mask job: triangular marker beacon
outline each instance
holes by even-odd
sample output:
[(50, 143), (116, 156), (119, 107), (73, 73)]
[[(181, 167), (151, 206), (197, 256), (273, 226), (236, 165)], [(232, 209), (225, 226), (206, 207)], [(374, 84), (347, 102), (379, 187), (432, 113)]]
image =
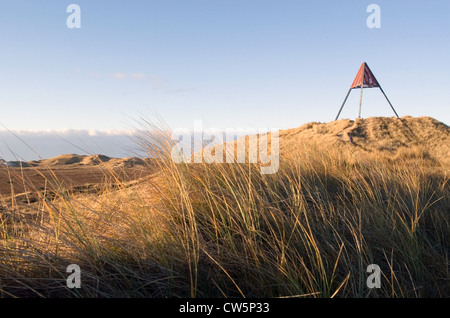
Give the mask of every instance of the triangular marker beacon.
[(362, 99), (363, 93), (363, 88), (379, 88), (387, 100), (392, 109), (397, 117), (400, 118), (386, 95), (383, 90), (381, 86), (375, 77), (373, 73), (366, 62), (363, 62), (352, 84), (342, 105), (337, 115), (335, 120), (337, 120), (350, 94), (351, 90), (356, 89), (361, 89), (359, 115), (358, 117), (361, 118)]
[(367, 64), (367, 63), (364, 62), (361, 66), (352, 84), (351, 88), (360, 88), (363, 84), (363, 88), (367, 88), (380, 87), (379, 83), (378, 82)]

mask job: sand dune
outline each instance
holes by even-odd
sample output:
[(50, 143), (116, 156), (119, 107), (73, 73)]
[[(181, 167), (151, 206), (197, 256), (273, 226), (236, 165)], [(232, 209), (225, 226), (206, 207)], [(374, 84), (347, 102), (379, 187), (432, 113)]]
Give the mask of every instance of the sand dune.
[[(407, 116), (399, 119), (395, 117), (375, 117), (354, 120), (344, 119), (326, 123), (312, 122), (293, 129), (281, 130), (279, 134), (279, 141), (280, 157), (286, 159), (305, 151), (311, 147), (320, 149), (337, 151), (350, 156), (370, 155), (393, 159), (400, 157), (416, 157), (450, 163), (450, 127), (439, 121), (430, 117), (419, 117), (415, 118)], [(222, 145), (216, 145), (215, 149), (222, 146), (224, 152), (234, 148), (234, 155), (236, 159), (238, 145), (245, 143), (246, 154), (257, 145), (258, 134), (241, 138), (234, 142)], [(267, 153), (270, 153), (271, 138), (268, 138), (267, 147)]]
[[(357, 119), (354, 121), (346, 119), (325, 123), (310, 123), (294, 129), (285, 130), (280, 132), (280, 147), (282, 152), (289, 152), (297, 144), (303, 142), (313, 142), (323, 147), (332, 147), (343, 151), (350, 150), (355, 150), (372, 153), (379, 152), (391, 155), (395, 155), (400, 151), (417, 147), (422, 147), (432, 155), (438, 159), (447, 159), (450, 155), (450, 128), (443, 123), (429, 117), (421, 117), (415, 118), (407, 116), (400, 119), (393, 117), (388, 118), (384, 117), (373, 117), (365, 119)], [(353, 142), (349, 141), (352, 136)]]
[(132, 157), (122, 158), (113, 158), (100, 154), (92, 155), (64, 154), (59, 156), (47, 159), (28, 161), (14, 161), (4, 162), (3, 165), (7, 165), (10, 167), (19, 167), (26, 168), (31, 167), (50, 168), (67, 166), (68, 167), (74, 168), (78, 166), (95, 166), (103, 164), (113, 167), (132, 167), (138, 165), (144, 165), (147, 160)]

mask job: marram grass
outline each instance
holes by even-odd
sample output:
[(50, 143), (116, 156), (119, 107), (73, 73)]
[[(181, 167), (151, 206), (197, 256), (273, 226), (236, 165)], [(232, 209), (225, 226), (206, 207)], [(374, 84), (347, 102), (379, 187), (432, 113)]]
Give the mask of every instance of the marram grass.
[[(335, 151), (304, 145), (288, 158), (281, 158), (279, 172), (273, 175), (262, 175), (256, 164), (174, 164), (170, 159), (170, 143), (161, 137), (154, 148), (143, 138), (141, 143), (150, 152), (158, 150), (158, 173), (133, 185), (121, 184), (116, 188), (107, 187), (98, 193), (77, 194), (61, 189), (48, 196), (41, 196), (31, 218), (18, 205), (4, 206), (0, 212), (0, 297), (449, 297), (449, 279), (450, 191), (448, 170), (416, 149), (393, 158), (366, 155), (357, 157)], [(366, 284), (367, 276), (366, 269), (369, 264), (378, 264), (382, 270), (381, 289), (369, 289)], [(66, 287), (66, 267), (71, 264), (78, 264), (82, 270), (80, 290)]]

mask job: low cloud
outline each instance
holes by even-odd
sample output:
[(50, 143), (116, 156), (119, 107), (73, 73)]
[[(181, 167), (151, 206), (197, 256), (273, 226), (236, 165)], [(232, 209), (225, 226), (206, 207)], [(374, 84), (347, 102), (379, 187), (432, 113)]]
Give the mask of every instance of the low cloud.
[(113, 74), (113, 77), (117, 79), (126, 79), (128, 77), (127, 74), (119, 72), (117, 72)]
[(195, 88), (175, 88), (168, 84), (168, 82), (164, 79), (156, 75), (152, 74), (151, 76), (150, 74), (151, 85), (152, 89), (156, 90), (161, 91), (169, 95), (173, 95), (174, 94), (190, 92), (195, 91)]
[(146, 75), (142, 73), (134, 73), (130, 75), (132, 76), (131, 77), (134, 79), (145, 79), (146, 77)]
[(124, 79), (136, 79), (140, 80), (145, 79), (147, 78), (146, 74), (142, 73), (129, 73), (131, 74), (121, 72), (117, 72), (113, 74), (113, 76), (114, 78), (123, 80)]

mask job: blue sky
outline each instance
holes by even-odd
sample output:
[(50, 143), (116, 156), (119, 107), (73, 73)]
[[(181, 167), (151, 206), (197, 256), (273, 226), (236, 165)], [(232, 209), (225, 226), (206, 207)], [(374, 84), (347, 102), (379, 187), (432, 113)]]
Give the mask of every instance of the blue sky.
[[(12, 130), (122, 130), (128, 128), (142, 116), (152, 120), (155, 112), (173, 128), (192, 128), (195, 120), (204, 120), (204, 126), (222, 128), (292, 128), (311, 121), (329, 122), (333, 120), (361, 63), (367, 62), (400, 115), (431, 116), (450, 125), (448, 77), (450, 69), (450, 2), (446, 0), (423, 1), (331, 0), (302, 1), (246, 0), (134, 0), (124, 1), (82, 0), (62, 1), (0, 0), (0, 123)], [(363, 116), (392, 116), (393, 112), (378, 89), (364, 91)], [(66, 27), (67, 7), (72, 2), (81, 7), (81, 29), (70, 29)], [(373, 2), (381, 7), (381, 29), (368, 29), (366, 7)], [(359, 91), (353, 91), (341, 116), (354, 119), (358, 113)]]

